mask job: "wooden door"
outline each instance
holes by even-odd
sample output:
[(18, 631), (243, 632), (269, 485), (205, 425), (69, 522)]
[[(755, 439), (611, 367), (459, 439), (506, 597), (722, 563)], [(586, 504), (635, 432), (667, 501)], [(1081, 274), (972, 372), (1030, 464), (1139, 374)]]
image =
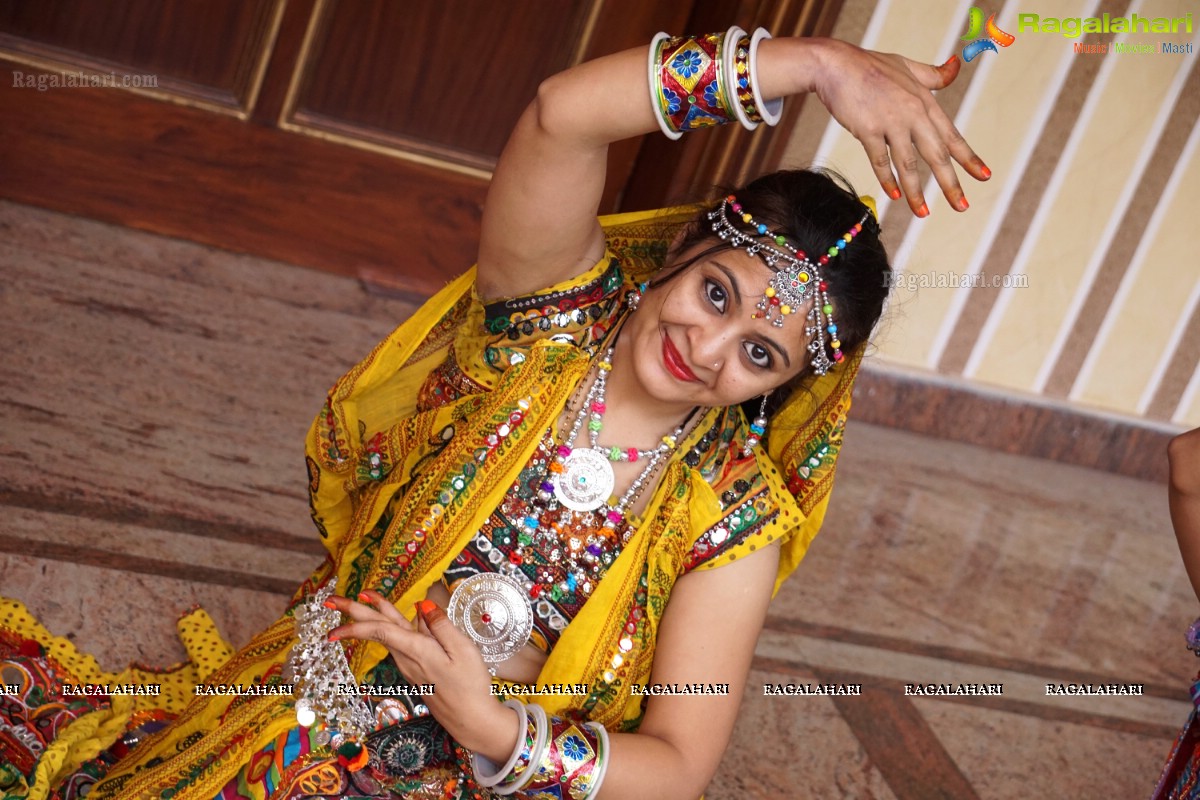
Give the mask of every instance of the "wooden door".
[[(649, 3), (640, 0), (329, 0), (0, 0), (0, 68), (13, 79), (0, 81), (0, 196), (397, 286), (418, 295), (430, 294), (472, 262), (486, 182), (508, 132), (544, 77), (586, 58), (647, 43), (656, 31), (706, 30), (775, 22), (777, 32), (813, 33), (832, 23), (831, 4), (784, 0)], [(654, 206), (679, 194), (679, 175), (705, 163), (718, 183), (730, 172), (770, 161), (764, 154), (730, 167), (728, 155), (741, 145), (738, 131), (725, 132), (669, 149), (657, 136), (613, 147), (605, 208)]]

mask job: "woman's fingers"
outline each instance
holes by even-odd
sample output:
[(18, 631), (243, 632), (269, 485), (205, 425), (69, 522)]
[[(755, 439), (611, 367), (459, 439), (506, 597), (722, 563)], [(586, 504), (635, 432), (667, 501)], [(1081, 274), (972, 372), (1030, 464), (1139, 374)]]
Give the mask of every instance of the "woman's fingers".
[(921, 217), (929, 215), (929, 207), (923, 194), (921, 162), (925, 162), (952, 207), (961, 211), (969, 207), (955, 168), (957, 162), (975, 179), (987, 180), (991, 173), (934, 99), (932, 92), (950, 85), (958, 76), (962, 65), (956, 56), (939, 66), (921, 64), (896, 55), (870, 52), (842, 46), (834, 51), (836, 68), (828, 71), (818, 93), (836, 119), (861, 141), (880, 186), (894, 201), (904, 194), (913, 213)]
[(877, 179), (887, 196), (893, 200), (899, 200), (902, 194), (892, 169), (892, 157), (889, 151), (886, 140), (881, 136), (865, 135), (859, 139), (866, 152)]
[(398, 625), (411, 626), (412, 622), (407, 618), (382, 594), (373, 590), (365, 590), (359, 594), (359, 602), (373, 608), (384, 618)]
[(418, 662), (428, 658), (445, 657), (440, 644), (427, 633), (418, 632), (410, 621), (383, 595), (370, 589), (359, 594), (359, 602), (336, 596), (325, 604), (329, 607), (334, 608), (349, 616), (352, 622), (335, 628), (330, 634), (330, 640), (355, 639), (373, 641), (383, 645), (396, 657), (401, 654)]
[(333, 596), (325, 603), (326, 607), (340, 611), (355, 621), (385, 621), (412, 628), (412, 623), (399, 612), (383, 594), (370, 590), (365, 590), (358, 595), (358, 602), (353, 601), (348, 598)]
[(393, 655), (398, 657), (402, 655), (419, 663), (427, 663), (439, 658), (446, 659), (446, 654), (441, 645), (433, 638), (412, 629), (411, 625), (406, 621), (402, 625), (386, 620), (354, 621), (334, 629), (330, 634), (331, 641), (354, 639), (377, 642), (388, 649)]
[(910, 71), (930, 90), (938, 90), (946, 88), (957, 78), (961, 68), (961, 62), (958, 56), (954, 55), (941, 65), (927, 65), (910, 62)]
[(479, 652), (474, 643), (452, 623), (445, 611), (431, 601), (423, 600), (416, 605), (422, 624), (421, 630), (433, 637), (452, 660), (457, 661), (465, 658), (474, 660), (479, 658)]
[(903, 138), (912, 135), (901, 133), (894, 141), (889, 138), (888, 143), (890, 147), (891, 157), (899, 179), (899, 183), (911, 209), (919, 217), (926, 217), (929, 212), (923, 195), (917, 150), (910, 138)]

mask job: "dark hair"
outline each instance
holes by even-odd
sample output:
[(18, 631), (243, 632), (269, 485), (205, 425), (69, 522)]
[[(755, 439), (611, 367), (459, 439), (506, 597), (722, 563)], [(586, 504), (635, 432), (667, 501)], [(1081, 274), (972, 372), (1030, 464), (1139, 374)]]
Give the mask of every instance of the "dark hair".
[[(842, 175), (826, 170), (787, 170), (763, 176), (731, 192), (756, 221), (785, 236), (796, 248), (808, 254), (814, 262), (860, 220), (868, 209)], [(880, 318), (891, 281), (889, 259), (880, 239), (880, 228), (873, 215), (868, 213), (860, 233), (822, 270), (842, 349), (847, 354), (864, 345)], [(696, 261), (732, 246), (716, 238), (707, 215), (711, 205), (690, 223), (672, 253), (686, 252), (708, 241), (712, 246), (683, 262), (670, 265), (654, 283), (668, 280)], [(768, 415), (772, 414), (794, 389), (808, 384), (816, 376), (808, 365), (793, 379), (776, 390), (767, 401)], [(742, 403), (748, 420), (758, 414), (758, 398)], [(833, 353), (826, 336), (827, 355), (832, 358)]]

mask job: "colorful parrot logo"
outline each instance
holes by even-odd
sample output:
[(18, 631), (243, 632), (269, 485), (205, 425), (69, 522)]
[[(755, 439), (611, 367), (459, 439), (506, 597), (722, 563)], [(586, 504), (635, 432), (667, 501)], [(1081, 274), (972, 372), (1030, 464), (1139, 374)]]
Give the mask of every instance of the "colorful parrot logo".
[[(985, 51), (998, 52), (997, 45), (1001, 47), (1008, 47), (1015, 41), (1015, 37), (996, 26), (994, 13), (988, 16), (985, 26), (983, 13), (979, 8), (971, 7), (969, 14), (968, 31), (960, 40), (971, 42), (962, 48), (962, 57), (965, 62), (969, 62)], [(986, 36), (982, 38), (977, 38), (982, 30), (986, 32)]]

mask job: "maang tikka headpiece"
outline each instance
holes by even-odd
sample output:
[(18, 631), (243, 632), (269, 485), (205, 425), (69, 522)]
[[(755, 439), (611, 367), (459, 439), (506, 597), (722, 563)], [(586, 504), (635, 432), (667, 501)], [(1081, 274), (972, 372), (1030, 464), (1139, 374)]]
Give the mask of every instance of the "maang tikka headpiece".
[[(812, 367), (817, 375), (825, 375), (834, 364), (844, 359), (831, 305), (826, 294), (828, 287), (819, 270), (825, 266), (860, 233), (871, 211), (864, 212), (864, 216), (813, 263), (804, 252), (792, 246), (785, 237), (755, 220), (737, 201), (735, 195), (728, 195), (708, 216), (718, 237), (734, 246), (744, 248), (750, 255), (758, 255), (775, 273), (758, 304), (754, 317), (770, 320), (775, 327), (782, 327), (784, 318), (794, 313), (807, 301), (811, 300), (806, 332), (813, 337), (808, 349), (813, 353)], [(753, 230), (748, 232), (736, 227), (725, 214), (727, 207)], [(833, 352), (832, 361), (826, 353), (826, 334)]]

